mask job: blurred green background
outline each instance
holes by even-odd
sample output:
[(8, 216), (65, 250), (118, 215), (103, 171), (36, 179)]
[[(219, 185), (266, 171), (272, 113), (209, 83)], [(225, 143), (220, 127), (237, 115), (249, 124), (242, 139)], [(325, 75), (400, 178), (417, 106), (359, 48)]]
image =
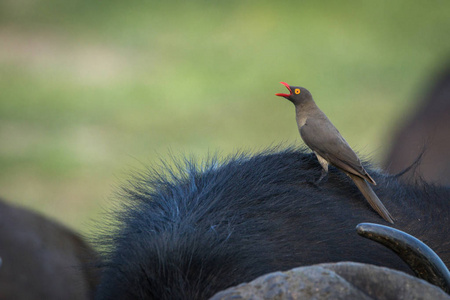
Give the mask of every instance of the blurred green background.
[(286, 91), (279, 81), (308, 87), (318, 103), (355, 150), (379, 163), (388, 149), (392, 132), (413, 109), (418, 99), (425, 92), (430, 79), (447, 61), (450, 51), (450, 1), (443, 1), (200, 1), (111, 1), (1, 0), (0, 5), (0, 197), (41, 212), (78, 230), (85, 231), (91, 226), (90, 220), (101, 218), (100, 209), (110, 205), (111, 195), (132, 171), (157, 163), (159, 158), (167, 158), (170, 151), (176, 155), (193, 154), (201, 158), (209, 152), (232, 153), (239, 149), (254, 151), (279, 143), (302, 144), (295, 123), (293, 105), (273, 93)]

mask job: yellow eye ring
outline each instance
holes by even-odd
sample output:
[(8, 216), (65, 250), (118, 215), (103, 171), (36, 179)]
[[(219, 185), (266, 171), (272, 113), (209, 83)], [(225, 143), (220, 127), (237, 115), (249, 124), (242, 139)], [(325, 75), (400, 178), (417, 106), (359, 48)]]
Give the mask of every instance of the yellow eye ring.
[(295, 94), (300, 94), (300, 89), (297, 88), (294, 90)]

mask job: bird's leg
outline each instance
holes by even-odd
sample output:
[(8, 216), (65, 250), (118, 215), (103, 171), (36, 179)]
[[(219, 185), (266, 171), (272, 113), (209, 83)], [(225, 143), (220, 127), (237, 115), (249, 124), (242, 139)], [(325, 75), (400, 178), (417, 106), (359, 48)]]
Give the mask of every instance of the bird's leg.
[(326, 160), (316, 153), (315, 153), (319, 162), (322, 167), (321, 175), (317, 181), (315, 183), (318, 185), (324, 178), (326, 182), (328, 172), (328, 163)]
[(321, 181), (325, 179), (325, 183), (327, 179), (328, 172), (323, 169), (322, 168), (321, 174), (319, 178), (315, 183), (318, 185)]

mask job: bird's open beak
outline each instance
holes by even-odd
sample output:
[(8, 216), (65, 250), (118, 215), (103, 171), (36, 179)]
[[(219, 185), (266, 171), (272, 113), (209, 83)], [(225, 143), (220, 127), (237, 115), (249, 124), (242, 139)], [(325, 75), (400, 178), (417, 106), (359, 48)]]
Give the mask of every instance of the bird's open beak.
[(283, 82), (279, 82), (282, 84), (289, 90), (290, 94), (281, 93), (277, 93), (274, 95), (283, 97), (287, 98), (293, 95), (292, 91), (290, 87), (287, 83)]

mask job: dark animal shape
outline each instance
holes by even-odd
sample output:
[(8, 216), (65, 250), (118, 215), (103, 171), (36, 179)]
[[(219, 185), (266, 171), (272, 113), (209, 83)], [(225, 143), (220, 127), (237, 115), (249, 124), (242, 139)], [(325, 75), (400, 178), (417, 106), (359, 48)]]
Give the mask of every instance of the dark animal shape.
[(0, 270), (0, 299), (4, 300), (37, 299), (59, 300), (64, 299), (93, 299), (94, 291), (98, 282), (98, 275), (95, 269), (89, 266), (91, 259), (95, 259), (97, 255), (78, 235), (65, 227), (31, 211), (13, 206), (0, 201), (0, 256), (2, 263)]
[[(237, 286), (229, 288), (214, 295), (210, 300), (249, 299), (330, 299), (450, 299), (450, 297), (438, 289), (418, 279), (401, 272), (390, 269), (378, 267), (372, 265), (349, 262), (322, 264), (297, 268), (284, 272), (275, 272), (264, 275), (248, 283), (243, 283)], [(382, 244), (397, 253), (412, 269), (416, 275), (441, 288), (448, 293), (450, 292), (450, 274), (444, 263), (431, 249), (418, 239), (399, 230), (382, 225), (369, 223), (361, 223), (356, 227), (358, 234)]]
[(282, 299), (301, 300), (307, 299), (322, 300), (332, 299), (336, 300), (359, 299), (357, 300), (394, 299), (450, 300), (450, 297), (437, 287), (417, 278), (395, 270), (371, 265), (351, 262), (321, 264), (297, 268), (284, 272), (276, 272), (264, 275), (248, 283), (244, 283), (217, 293), (209, 300), (234, 300), (253, 299), (276, 300)]
[[(135, 179), (121, 194), (124, 207), (112, 216), (110, 232), (101, 238), (105, 264), (97, 299), (206, 299), (221, 290), (271, 272), (327, 262), (352, 261), (384, 266), (411, 273), (409, 267), (391, 251), (382, 246), (361, 238), (353, 230), (360, 222), (380, 222), (387, 225), (368, 205), (346, 175), (332, 167), (327, 181), (319, 187), (312, 183), (321, 168), (313, 154), (287, 149), (261, 153), (253, 156), (239, 155), (220, 162), (215, 159), (200, 165), (191, 162), (175, 163), (175, 167), (161, 172), (151, 170)], [(384, 175), (363, 164), (378, 184), (374, 189), (391, 213), (398, 216), (395, 227), (414, 235), (434, 249), (448, 267), (450, 263), (450, 236), (449, 232), (450, 210), (450, 189), (426, 185), (410, 186), (398, 182), (396, 178)]]
[(421, 154), (425, 150), (421, 160), (420, 166), (413, 176), (420, 177), (429, 182), (441, 184), (450, 185), (450, 78), (450, 67), (435, 80), (431, 87), (423, 96), (415, 112), (404, 123), (396, 134), (392, 138), (393, 143), (384, 164), (386, 170), (394, 174), (402, 171), (412, 164)]
[(377, 224), (365, 223), (361, 223), (356, 227), (358, 234), (384, 245), (393, 251), (408, 264), (417, 277), (421, 278), (441, 288), (450, 295), (450, 273), (444, 263), (434, 251), (422, 242), (409, 234), (393, 228)]

